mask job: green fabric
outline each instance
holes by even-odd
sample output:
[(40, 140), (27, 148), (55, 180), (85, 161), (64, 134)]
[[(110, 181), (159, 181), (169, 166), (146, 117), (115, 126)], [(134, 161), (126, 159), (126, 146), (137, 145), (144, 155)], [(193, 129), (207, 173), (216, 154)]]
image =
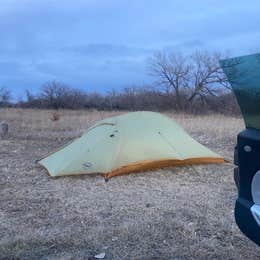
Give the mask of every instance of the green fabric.
[(245, 121), (246, 127), (260, 129), (260, 54), (251, 55), (222, 60), (220, 62), (221, 66), (226, 74), (235, 94)]
[(84, 173), (106, 173), (119, 168), (130, 164), (148, 160), (176, 159), (201, 158), (205, 157), (222, 158), (197, 142), (188, 135), (179, 125), (169, 118), (158, 113), (150, 112), (134, 112), (102, 120), (88, 130), (84, 135), (65, 147), (43, 159), (39, 163), (49, 170), (50, 176), (70, 175)]

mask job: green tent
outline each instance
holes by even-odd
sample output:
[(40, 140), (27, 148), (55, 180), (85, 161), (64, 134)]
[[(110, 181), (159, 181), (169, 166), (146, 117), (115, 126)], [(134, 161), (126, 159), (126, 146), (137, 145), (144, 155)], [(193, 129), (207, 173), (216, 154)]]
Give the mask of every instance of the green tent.
[(179, 125), (169, 118), (158, 113), (150, 112), (133, 112), (122, 115), (105, 119), (90, 127), (85, 134), (71, 143), (63, 147), (38, 162), (46, 168), (51, 176), (56, 176), (99, 173), (108, 178), (119, 175), (151, 169), (172, 166), (209, 163), (220, 163), (225, 162), (223, 158), (197, 142), (186, 133)]

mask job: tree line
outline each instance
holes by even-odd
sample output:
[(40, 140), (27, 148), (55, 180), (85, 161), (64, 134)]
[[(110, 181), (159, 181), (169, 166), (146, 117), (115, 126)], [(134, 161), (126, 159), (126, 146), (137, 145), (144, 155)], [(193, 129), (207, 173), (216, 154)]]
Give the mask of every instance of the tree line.
[(128, 87), (119, 91), (114, 90), (110, 91), (105, 94), (95, 93), (89, 93), (80, 89), (73, 88), (63, 83), (56, 81), (46, 82), (37, 95), (33, 95), (30, 91), (26, 91), (26, 99), (13, 104), (10, 102), (11, 94), (9, 90), (5, 88), (0, 88), (0, 106), (12, 106), (24, 108), (55, 109), (87, 109), (110, 110), (150, 110), (159, 111), (168, 110), (183, 111), (193, 113), (205, 113), (214, 112), (235, 114), (240, 113), (235, 99), (231, 91), (225, 75), (219, 65), (218, 61), (222, 57), (220, 54), (203, 52), (195, 52), (191, 55), (185, 56), (181, 54), (177, 54), (164, 52), (158, 52), (148, 60), (147, 65), (148, 72), (154, 79), (154, 84), (149, 86), (135, 87)]

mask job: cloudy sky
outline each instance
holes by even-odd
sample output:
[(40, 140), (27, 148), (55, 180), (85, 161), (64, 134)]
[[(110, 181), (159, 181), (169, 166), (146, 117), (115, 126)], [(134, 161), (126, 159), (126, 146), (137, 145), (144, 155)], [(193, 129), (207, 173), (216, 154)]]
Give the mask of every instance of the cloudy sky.
[(6, 86), (12, 90), (16, 96), (21, 96), (26, 88), (27, 89), (37, 92), (43, 83), (50, 80), (56, 80), (90, 91), (104, 92), (113, 88), (120, 88), (131, 85), (142, 85), (153, 81), (147, 74), (147, 60), (155, 51), (164, 50), (187, 53), (200, 49), (214, 51), (229, 51), (233, 56), (247, 54), (260, 51), (260, 0), (254, 0), (247, 1), (241, 0), (198, 0), (194, 1), (170, 0), (78, 0), (70, 1), (60, 0), (0, 0), (0, 86)]

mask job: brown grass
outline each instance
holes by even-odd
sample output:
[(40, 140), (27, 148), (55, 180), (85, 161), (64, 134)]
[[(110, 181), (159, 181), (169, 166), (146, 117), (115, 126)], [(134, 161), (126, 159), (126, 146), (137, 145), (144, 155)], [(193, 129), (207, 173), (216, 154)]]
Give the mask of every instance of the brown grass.
[[(60, 111), (61, 117), (57, 122), (50, 119), (53, 111), (41, 110), (22, 110), (6, 109), (0, 111), (0, 120), (5, 120), (9, 123), (10, 131), (8, 139), (0, 141), (0, 258), (49, 259), (92, 259), (95, 254), (106, 251), (106, 259), (254, 259), (259, 259), (260, 251), (258, 247), (241, 234), (234, 222), (233, 209), (236, 196), (236, 190), (233, 180), (233, 164), (212, 165), (165, 169), (113, 178), (106, 184), (101, 176), (92, 177), (86, 176), (68, 177), (53, 179), (47, 175), (45, 170), (35, 164), (34, 161), (61, 145), (78, 136), (96, 121), (120, 113), (114, 112), (80, 111)], [(167, 113), (185, 128), (194, 138), (232, 161), (236, 135), (243, 127), (243, 122), (239, 119), (220, 115), (204, 116), (177, 115)]]

